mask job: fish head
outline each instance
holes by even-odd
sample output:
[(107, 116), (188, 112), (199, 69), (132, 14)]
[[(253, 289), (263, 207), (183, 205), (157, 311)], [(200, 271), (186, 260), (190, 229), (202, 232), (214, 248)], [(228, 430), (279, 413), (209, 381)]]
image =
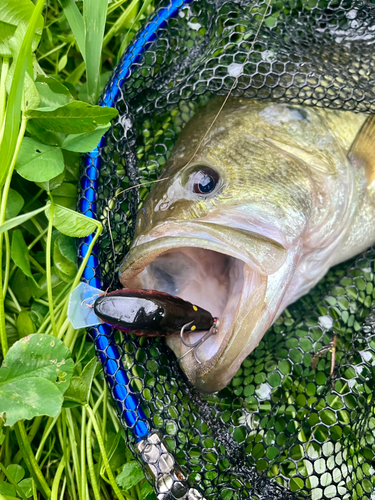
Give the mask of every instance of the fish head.
[[(263, 335), (279, 314), (284, 294), (298, 262), (301, 234), (305, 232), (311, 218), (313, 183), (303, 161), (270, 144), (264, 137), (274, 137), (272, 123), (264, 113), (266, 103), (231, 98), (213, 125), (211, 125), (222, 103), (219, 98), (215, 98), (186, 125), (160, 177), (161, 181), (155, 184), (138, 215), (134, 241), (120, 268), (120, 280), (125, 287), (159, 290), (182, 298), (200, 306), (219, 319), (218, 333), (210, 337), (199, 347), (196, 358), (191, 352), (181, 360), (181, 366), (190, 381), (202, 392), (215, 392), (226, 386), (238, 370), (245, 357), (257, 347)], [(178, 358), (189, 349), (182, 343), (179, 334), (168, 338), (167, 342)], [(294, 127), (293, 108), (289, 108), (290, 120), (279, 126)], [(197, 341), (205, 332), (189, 333), (189, 343)]]

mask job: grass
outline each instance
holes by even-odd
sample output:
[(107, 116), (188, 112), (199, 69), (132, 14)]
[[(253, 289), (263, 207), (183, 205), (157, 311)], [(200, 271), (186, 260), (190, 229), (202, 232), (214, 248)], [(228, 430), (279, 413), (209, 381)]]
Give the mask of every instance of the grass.
[[(124, 444), (119, 422), (109, 399), (103, 376), (97, 364), (92, 344), (86, 340), (86, 331), (71, 328), (66, 314), (69, 292), (79, 282), (83, 264), (77, 274), (75, 238), (95, 231), (97, 239), (102, 227), (94, 222), (87, 228), (87, 221), (75, 212), (80, 153), (91, 150), (116, 112), (93, 106), (110, 73), (146, 16), (155, 9), (155, 1), (117, 0), (108, 4), (106, 0), (56, 1), (9, 0), (0, 12), (0, 21), (5, 28), (0, 34), (0, 152), (2, 160), (0, 175), (1, 198), (0, 221), (0, 320), (1, 361), (6, 360), (0, 371), (0, 407), (7, 409), (0, 416), (0, 500), (51, 498), (136, 500), (157, 498)], [(41, 363), (55, 352), (60, 364), (53, 374), (38, 372)], [(9, 381), (25, 396), (13, 404)], [(51, 398), (58, 402), (58, 408), (48, 408)], [(19, 350), (30, 349), (29, 356)], [(31, 361), (39, 356), (38, 364)]]

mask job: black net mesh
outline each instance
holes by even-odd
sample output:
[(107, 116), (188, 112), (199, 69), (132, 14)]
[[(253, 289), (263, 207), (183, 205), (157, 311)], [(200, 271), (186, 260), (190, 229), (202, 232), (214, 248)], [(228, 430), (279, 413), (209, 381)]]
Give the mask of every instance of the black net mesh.
[[(374, 289), (375, 250), (369, 250), (354, 261), (333, 268), (318, 286), (283, 313), (243, 365), (227, 388), (214, 395), (202, 396), (188, 383), (163, 340), (114, 335), (121, 348), (122, 360), (130, 378), (129, 389), (138, 397), (152, 433), (157, 432), (168, 446), (190, 486), (200, 491), (206, 499), (375, 499), (374, 400), (375, 332)], [(212, 95), (227, 93), (246, 58), (267, 6), (265, 2), (196, 0), (182, 5), (173, 16), (165, 21), (132, 65), (127, 78), (120, 78), (115, 72), (103, 95), (112, 92), (119, 115), (99, 152), (101, 163), (96, 199), (88, 199), (90, 208), (95, 204), (105, 229), (99, 245), (100, 275), (105, 288), (109, 286), (132, 239), (136, 213), (149, 190), (148, 181), (156, 179), (184, 125)], [(327, 0), (273, 0), (233, 94), (272, 100), (370, 113), (375, 111), (374, 73), (375, 6), (371, 1)], [(161, 498), (182, 498), (186, 493), (184, 481), (169, 487), (161, 469), (157, 473), (156, 489)], [(330, 377), (331, 353), (320, 356), (315, 372), (311, 366), (314, 354), (333, 340), (334, 331), (337, 335), (337, 349), (334, 376)], [(129, 444), (136, 451), (135, 435), (128, 429)], [(111, 226), (115, 252), (114, 262), (108, 222)], [(119, 400), (115, 390), (116, 378), (112, 376), (112, 395)], [(149, 23), (158, 23), (163, 7)], [(82, 186), (90, 186), (84, 170)], [(143, 43), (141, 34), (131, 48)], [(127, 189), (138, 184), (146, 184), (139, 189)], [(120, 287), (116, 278), (111, 288)]]

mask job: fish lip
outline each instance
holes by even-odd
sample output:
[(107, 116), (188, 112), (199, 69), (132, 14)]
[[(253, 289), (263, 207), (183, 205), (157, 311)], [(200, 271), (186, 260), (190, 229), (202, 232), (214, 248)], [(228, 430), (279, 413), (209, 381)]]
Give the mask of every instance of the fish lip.
[[(119, 270), (120, 276), (138, 260), (149, 253), (149, 250), (159, 248), (161, 253), (163, 248), (169, 249), (181, 247), (198, 247), (228, 255), (242, 261), (261, 274), (273, 274), (286, 262), (287, 251), (280, 243), (273, 239), (265, 237), (259, 233), (236, 228), (229, 228), (220, 224), (194, 221), (196, 222), (170, 223), (158, 226), (144, 238), (135, 240), (128, 254), (124, 257)], [(273, 250), (271, 263), (268, 255), (261, 259), (254, 260), (254, 252), (246, 251), (250, 238), (255, 245), (260, 244), (266, 245), (268, 249)]]

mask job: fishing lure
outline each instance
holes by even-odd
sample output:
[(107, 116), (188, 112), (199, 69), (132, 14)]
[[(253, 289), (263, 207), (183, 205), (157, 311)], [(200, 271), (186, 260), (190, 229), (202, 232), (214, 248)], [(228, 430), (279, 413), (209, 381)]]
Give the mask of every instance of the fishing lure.
[[(180, 360), (192, 351), (198, 363), (201, 363), (197, 354), (198, 348), (211, 336), (216, 334), (218, 330), (218, 318), (214, 318), (208, 311), (187, 301), (163, 292), (152, 290), (122, 289), (98, 297), (93, 305), (95, 315), (106, 323), (121, 331), (130, 332), (140, 336), (154, 337), (169, 336), (179, 331), (183, 344), (190, 348), (178, 360)], [(189, 343), (184, 336), (186, 332), (199, 332), (207, 331), (196, 343)]]
[(107, 293), (97, 298), (94, 304), (94, 312), (102, 321), (109, 324), (119, 330), (134, 333), (140, 336), (155, 337), (168, 336), (180, 331), (184, 327), (184, 332), (188, 325), (191, 332), (210, 330), (214, 322), (212, 315), (204, 309), (180, 298), (161, 292), (152, 290), (122, 289)]
[[(195, 359), (200, 363), (197, 353), (198, 348), (211, 336), (218, 332), (219, 320), (206, 310), (180, 298), (155, 290), (129, 289), (122, 289), (107, 293), (85, 283), (80, 283), (70, 295), (68, 310), (68, 317), (72, 325), (76, 329), (98, 325), (103, 322), (121, 331), (147, 337), (167, 337), (179, 332), (183, 344), (190, 348), (178, 360), (186, 356), (189, 352), (194, 351)], [(186, 335), (198, 332), (206, 332), (194, 343), (188, 343)]]

